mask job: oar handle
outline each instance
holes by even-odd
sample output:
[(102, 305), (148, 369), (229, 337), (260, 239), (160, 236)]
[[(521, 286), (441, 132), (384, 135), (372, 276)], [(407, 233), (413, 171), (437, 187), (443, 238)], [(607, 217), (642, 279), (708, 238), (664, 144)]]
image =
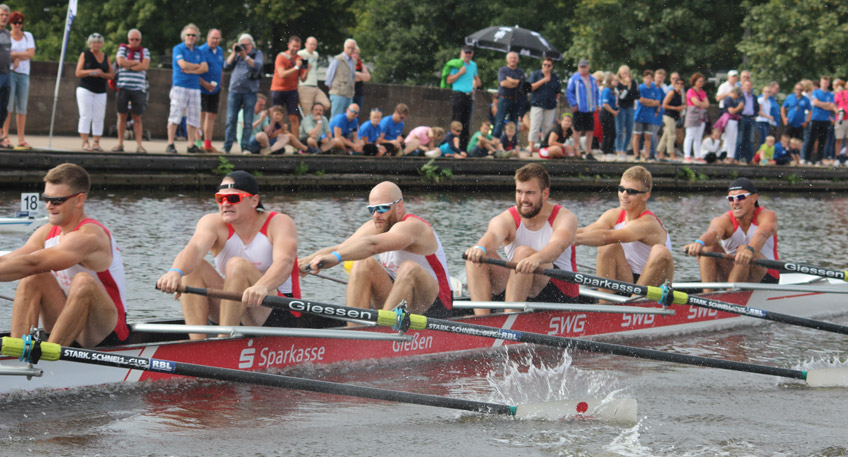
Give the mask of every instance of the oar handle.
[(181, 285), (177, 288), (177, 292), (182, 293), (186, 293), (211, 297), (241, 302), (243, 294), (240, 293), (211, 288), (207, 289)]
[[(782, 270), (787, 272), (808, 274), (818, 276), (843, 280), (848, 282), (848, 272), (844, 271), (829, 269), (803, 264), (792, 262), (767, 259), (754, 259), (753, 263), (757, 265), (772, 269)], [(731, 255), (707, 251), (702, 251), (699, 255), (701, 256), (722, 259), (732, 260), (736, 258)]]

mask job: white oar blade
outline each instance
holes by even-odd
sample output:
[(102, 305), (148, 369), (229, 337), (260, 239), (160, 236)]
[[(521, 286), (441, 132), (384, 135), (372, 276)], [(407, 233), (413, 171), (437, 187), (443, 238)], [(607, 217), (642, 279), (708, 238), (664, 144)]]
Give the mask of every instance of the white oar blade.
[(626, 424), (634, 424), (637, 420), (637, 403), (635, 399), (610, 399), (606, 400), (596, 399), (570, 400), (524, 404), (517, 407), (515, 417), (522, 419), (549, 420), (577, 419), (598, 420)]
[(814, 387), (848, 387), (848, 367), (844, 368), (832, 368), (811, 370), (807, 371), (806, 381), (809, 386)]

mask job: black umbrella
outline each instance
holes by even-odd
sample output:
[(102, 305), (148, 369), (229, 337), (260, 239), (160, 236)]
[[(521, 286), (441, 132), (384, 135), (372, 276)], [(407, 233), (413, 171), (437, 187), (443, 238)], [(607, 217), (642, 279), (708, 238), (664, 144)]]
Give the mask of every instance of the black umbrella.
[(520, 55), (541, 58), (548, 56), (556, 60), (561, 60), (561, 53), (555, 48), (539, 33), (516, 26), (491, 26), (476, 32), (465, 38), (465, 43), (479, 48), (507, 52), (516, 52)]

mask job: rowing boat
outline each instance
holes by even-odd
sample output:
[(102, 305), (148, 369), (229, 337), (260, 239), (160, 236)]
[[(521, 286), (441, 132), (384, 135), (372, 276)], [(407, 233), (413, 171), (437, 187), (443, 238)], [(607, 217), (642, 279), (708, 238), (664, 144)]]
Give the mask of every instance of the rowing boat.
[[(303, 329), (275, 330), (234, 327), (220, 330), (233, 336), (187, 341), (187, 333), (197, 330), (173, 327), (181, 321), (137, 323), (126, 346), (99, 348), (106, 353), (167, 360), (243, 370), (276, 370), (304, 364), (329, 364), (373, 360), (407, 358), (495, 348), (515, 343), (459, 334), (448, 334), (425, 330), (412, 330), (401, 336), (385, 328), (368, 327), (307, 331)], [(633, 312), (631, 308), (619, 313), (597, 312), (588, 309), (528, 311), (456, 318), (463, 322), (511, 330), (577, 338), (609, 339), (647, 338), (757, 324), (763, 321), (724, 312), (685, 305), (670, 306), (673, 314), (664, 311), (655, 301), (637, 300), (627, 303), (628, 307), (644, 308), (646, 313)], [(31, 368), (16, 359), (0, 356), (0, 374), (7, 374), (0, 385), (0, 394), (41, 389), (60, 389), (114, 383), (149, 381), (173, 377), (169, 374), (103, 366), (81, 366), (77, 363), (60, 361)], [(842, 294), (820, 292), (768, 290), (757, 289), (716, 292), (704, 296), (731, 303), (806, 317), (821, 317), (848, 313), (848, 303)], [(782, 278), (782, 283), (789, 283), (848, 288), (847, 283), (787, 273)], [(38, 370), (44, 374), (27, 379)], [(153, 332), (165, 329), (170, 333)]]

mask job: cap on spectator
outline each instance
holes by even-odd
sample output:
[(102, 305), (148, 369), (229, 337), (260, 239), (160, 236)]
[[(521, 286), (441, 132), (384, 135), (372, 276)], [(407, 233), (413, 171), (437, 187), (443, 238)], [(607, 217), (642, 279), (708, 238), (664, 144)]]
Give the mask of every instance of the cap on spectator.
[(728, 77), (731, 76), (738, 76), (738, 71), (736, 70), (730, 70), (728, 73)]
[(465, 45), (462, 47), (462, 51), (465, 52), (473, 52), (474, 50), (473, 46), (469, 45)]
[(578, 67), (588, 67), (589, 65), (589, 63), (587, 59), (580, 59), (578, 63)]

